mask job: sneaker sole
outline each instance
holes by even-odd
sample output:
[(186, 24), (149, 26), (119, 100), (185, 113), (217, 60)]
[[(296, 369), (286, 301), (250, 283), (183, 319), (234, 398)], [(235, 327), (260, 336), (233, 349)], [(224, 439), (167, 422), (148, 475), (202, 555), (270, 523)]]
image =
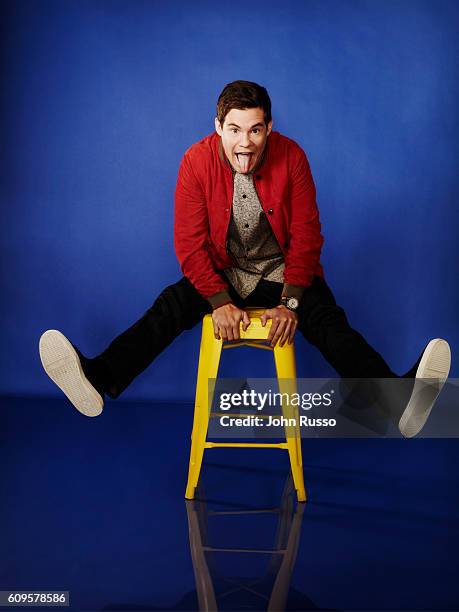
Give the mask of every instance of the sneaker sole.
[[(411, 397), (399, 421), (399, 429), (403, 436), (408, 438), (413, 437), (422, 430), (429, 416), (434, 404), (446, 381), (449, 373), (451, 362), (451, 351), (448, 343), (442, 339), (435, 339), (430, 341), (424, 352), (416, 372), (416, 378)], [(429, 383), (429, 379), (433, 380)]]
[(82, 369), (80, 360), (73, 346), (63, 334), (56, 330), (47, 330), (41, 337), (39, 343), (40, 358), (45, 371), (50, 378), (64, 393), (77, 410), (86, 416), (94, 417), (101, 414), (104, 404), (103, 399), (86, 377)]

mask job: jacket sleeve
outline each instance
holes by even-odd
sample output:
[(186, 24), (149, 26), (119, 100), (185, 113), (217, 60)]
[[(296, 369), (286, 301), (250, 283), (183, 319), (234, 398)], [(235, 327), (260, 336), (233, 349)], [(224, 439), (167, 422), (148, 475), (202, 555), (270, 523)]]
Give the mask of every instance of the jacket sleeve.
[(303, 150), (298, 147), (292, 172), (290, 195), (291, 199), (291, 214), (289, 232), (289, 245), (285, 257), (284, 285), (294, 285), (304, 287), (310, 287), (319, 262), (323, 240), (316, 201), (316, 191), (309, 164)]
[[(209, 253), (209, 226), (207, 205), (204, 193), (194, 173), (189, 154), (185, 153), (180, 166), (175, 193), (174, 232), (174, 244), (177, 257), (183, 273), (190, 281), (204, 298), (208, 299), (227, 291), (228, 286), (216, 271)], [(213, 300), (209, 300), (214, 307)], [(229, 295), (226, 301), (230, 301)]]

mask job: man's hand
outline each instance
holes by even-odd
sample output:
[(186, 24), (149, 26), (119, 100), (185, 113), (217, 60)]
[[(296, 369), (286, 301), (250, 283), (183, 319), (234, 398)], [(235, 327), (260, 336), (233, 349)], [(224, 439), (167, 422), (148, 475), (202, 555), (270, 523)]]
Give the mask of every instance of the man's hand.
[(220, 340), (220, 334), (223, 341), (240, 340), (240, 322), (243, 321), (243, 328), (244, 332), (250, 325), (250, 319), (246, 311), (240, 309), (233, 304), (229, 303), (215, 309), (212, 314), (215, 338)]
[(270, 331), (267, 340), (274, 348), (279, 339), (281, 339), (280, 346), (283, 346), (288, 339), (288, 344), (292, 344), (294, 336), (298, 323), (298, 316), (294, 311), (290, 310), (283, 305), (281, 305), (274, 308), (265, 310), (265, 311), (260, 318), (263, 326), (265, 326), (268, 319), (272, 320)]

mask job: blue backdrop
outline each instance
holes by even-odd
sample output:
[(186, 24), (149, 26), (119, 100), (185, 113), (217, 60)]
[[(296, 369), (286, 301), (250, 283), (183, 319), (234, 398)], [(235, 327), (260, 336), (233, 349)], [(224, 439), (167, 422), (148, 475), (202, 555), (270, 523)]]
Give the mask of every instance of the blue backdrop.
[[(285, 1), (242, 4), (223, 1), (182, 2), (25, 0), (1, 3), (1, 42), (0, 117), (2, 292), (0, 315), (2, 344), (0, 394), (54, 395), (58, 393), (41, 369), (37, 349), (38, 337), (47, 328), (61, 329), (86, 354), (93, 355), (141, 315), (163, 288), (181, 277), (173, 249), (173, 195), (180, 158), (189, 146), (212, 131), (217, 96), (225, 84), (236, 79), (254, 80), (266, 86), (273, 101), (274, 128), (297, 141), (306, 150), (315, 179), (325, 241), (323, 260), (327, 280), (350, 320), (399, 372), (409, 368), (430, 337), (444, 336), (453, 346), (453, 375), (457, 376), (458, 329), (457, 247), (458, 195), (458, 3), (442, 1)], [(122, 397), (127, 398), (192, 399), (195, 380), (199, 329), (184, 333)], [(254, 365), (250, 348), (226, 353), (222, 374), (274, 374), (268, 352)], [(333, 372), (315, 349), (299, 337), (297, 346), (300, 376), (327, 376)]]

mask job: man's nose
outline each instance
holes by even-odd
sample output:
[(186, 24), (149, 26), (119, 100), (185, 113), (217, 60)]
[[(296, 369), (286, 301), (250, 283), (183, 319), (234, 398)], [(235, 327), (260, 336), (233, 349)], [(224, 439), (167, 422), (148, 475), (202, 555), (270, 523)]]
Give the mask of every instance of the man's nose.
[(243, 133), (242, 131), (241, 136), (241, 138), (240, 145), (245, 147), (249, 146), (250, 142), (250, 139), (248, 133)]

